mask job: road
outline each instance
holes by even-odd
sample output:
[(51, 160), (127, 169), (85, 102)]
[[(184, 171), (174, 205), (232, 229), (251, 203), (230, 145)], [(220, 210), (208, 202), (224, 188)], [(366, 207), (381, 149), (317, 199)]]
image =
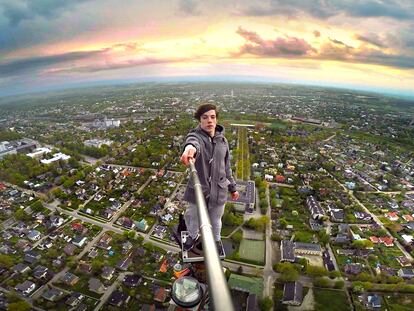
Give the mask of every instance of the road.
[[(389, 231), (384, 225), (380, 219), (373, 213), (361, 202), (355, 196), (352, 190), (350, 190), (344, 185), (334, 176), (331, 173), (327, 172), (350, 196), (358, 205), (362, 207), (365, 212), (369, 214), (372, 218), (381, 228), (387, 232), (388, 236), (392, 236)], [(406, 258), (412, 262), (413, 258), (405, 249), (399, 242), (397, 239), (394, 239), (394, 244), (399, 248)]]
[(103, 295), (100, 299), (100, 300), (99, 304), (95, 307), (94, 311), (96, 311), (100, 309), (106, 302), (109, 298), (113, 291), (114, 291), (127, 275), (134, 274), (131, 272), (122, 272), (124, 273), (120, 273), (119, 275), (116, 279), (105, 291)]
[[(272, 228), (271, 221), (269, 221), (266, 226), (265, 243), (266, 243), (265, 252), (265, 265), (263, 271), (264, 289), (263, 294), (263, 298), (268, 297), (273, 300), (273, 286), (275, 279), (273, 268), (273, 242), (271, 238), (272, 236)], [(271, 209), (269, 195), (269, 189), (270, 188), (266, 187), (266, 197), (268, 206), (267, 211), (267, 215), (271, 220)]]

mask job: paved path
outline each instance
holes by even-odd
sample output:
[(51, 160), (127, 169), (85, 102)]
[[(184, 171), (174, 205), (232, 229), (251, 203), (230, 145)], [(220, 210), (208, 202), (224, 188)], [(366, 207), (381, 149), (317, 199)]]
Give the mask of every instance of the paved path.
[(104, 296), (101, 296), (99, 304), (94, 308), (94, 311), (96, 311), (100, 309), (106, 302), (109, 298), (110, 296), (113, 292), (123, 280), (126, 275), (133, 274), (132, 272), (122, 272), (124, 273), (120, 273), (118, 277), (116, 279), (105, 291), (103, 295)]
[(263, 298), (268, 297), (273, 300), (273, 285), (275, 280), (273, 268), (273, 241), (271, 240), (272, 232), (272, 227), (270, 219), (271, 219), (271, 209), (269, 195), (269, 189), (267, 186), (266, 191), (266, 197), (268, 206), (267, 211), (267, 216), (269, 217), (269, 221), (266, 226), (265, 241), (266, 245), (265, 250), (265, 265), (263, 270), (264, 288), (263, 294)]

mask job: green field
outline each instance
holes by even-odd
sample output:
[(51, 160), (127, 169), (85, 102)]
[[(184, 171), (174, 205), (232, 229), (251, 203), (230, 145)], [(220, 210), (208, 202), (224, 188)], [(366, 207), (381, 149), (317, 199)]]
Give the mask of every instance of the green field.
[(397, 311), (405, 311), (414, 310), (414, 295), (404, 294), (388, 294), (388, 293), (385, 295), (386, 305), (388, 308), (388, 310)]
[(239, 251), (240, 258), (248, 261), (255, 262), (263, 265), (264, 261), (265, 245), (264, 241), (251, 240), (243, 239), (241, 242), (240, 246)]
[(314, 288), (313, 290), (314, 294), (315, 304), (315, 310), (322, 311), (326, 310), (327, 311), (335, 310), (336, 311), (346, 311), (351, 310), (349, 304), (347, 297), (345, 292), (341, 291), (324, 289)]

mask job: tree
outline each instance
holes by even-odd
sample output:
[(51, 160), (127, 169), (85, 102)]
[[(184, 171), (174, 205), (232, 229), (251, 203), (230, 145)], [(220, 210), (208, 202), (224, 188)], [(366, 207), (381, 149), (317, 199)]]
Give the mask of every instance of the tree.
[(26, 311), (31, 310), (31, 306), (28, 302), (24, 301), (20, 301), (18, 302), (14, 302), (9, 304), (7, 310), (12, 311)]
[(306, 272), (309, 276), (323, 276), (327, 275), (327, 272), (325, 268), (324, 267), (308, 265)]
[(261, 311), (268, 311), (272, 310), (273, 304), (273, 303), (270, 297), (266, 297), (259, 302), (259, 306)]
[(0, 257), (0, 267), (3, 268), (9, 268), (13, 266), (14, 265), (13, 258), (10, 256), (5, 254), (1, 254)]
[(314, 286), (319, 287), (331, 287), (331, 283), (329, 279), (323, 277), (319, 277), (315, 279), (314, 280)]
[(136, 232), (132, 230), (131, 229), (128, 233), (128, 238), (131, 239), (135, 239), (136, 235)]
[(338, 289), (342, 289), (344, 287), (345, 283), (343, 280), (339, 280), (335, 282), (334, 287), (334, 288)]
[(360, 239), (362, 240), (355, 240), (352, 242), (352, 246), (355, 248), (361, 249), (364, 248), (372, 248), (374, 243), (369, 240), (365, 239)]

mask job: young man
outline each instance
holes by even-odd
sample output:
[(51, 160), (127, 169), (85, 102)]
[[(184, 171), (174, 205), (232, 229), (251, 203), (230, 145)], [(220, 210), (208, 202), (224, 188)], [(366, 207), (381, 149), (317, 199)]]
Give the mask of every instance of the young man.
[[(217, 107), (212, 104), (204, 104), (199, 106), (194, 116), (199, 122), (199, 126), (188, 133), (184, 146), (184, 152), (182, 153), (181, 160), (187, 166), (190, 160), (195, 160), (195, 166), (199, 177), (209, 214), (214, 236), (217, 244), (220, 245), (222, 224), (221, 219), (223, 215), (225, 204), (227, 200), (227, 194), (229, 190), (233, 199), (238, 200), (239, 194), (236, 190), (236, 184), (231, 171), (229, 155), (229, 148), (227, 140), (224, 136), (224, 128), (217, 124), (218, 112)], [(188, 231), (190, 236), (184, 244), (184, 249), (189, 250), (193, 248), (196, 243), (199, 236), (199, 224), (193, 183), (190, 179), (185, 192), (184, 199), (191, 204), (186, 211), (184, 217)]]

